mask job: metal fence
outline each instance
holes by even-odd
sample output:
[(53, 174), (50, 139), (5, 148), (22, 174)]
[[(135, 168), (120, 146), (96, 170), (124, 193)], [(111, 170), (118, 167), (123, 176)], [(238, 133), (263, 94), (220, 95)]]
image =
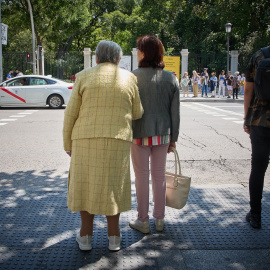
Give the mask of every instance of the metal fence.
[(189, 74), (192, 74), (192, 71), (195, 70), (199, 73), (203, 72), (203, 68), (208, 68), (210, 73), (211, 72), (215, 72), (219, 74), (221, 70), (226, 70), (227, 62), (227, 55), (226, 53), (214, 54), (199, 54), (191, 53), (189, 54), (188, 65), (188, 70)]
[[(76, 52), (44, 52), (44, 75), (51, 75), (54, 77), (65, 80), (69, 80), (74, 79), (75, 74), (80, 71), (84, 68), (84, 57), (83, 52), (74, 51)], [(13, 69), (13, 72), (17, 67), (20, 72), (24, 74), (32, 74), (33, 72), (32, 63), (27, 62), (26, 52), (3, 52), (3, 76), (4, 81), (9, 70), (9, 69)], [(32, 53), (29, 54), (33, 60)]]
[(83, 52), (70, 52), (66, 53), (60, 52), (57, 53), (53, 52), (45, 52), (44, 57), (44, 70), (46, 75), (51, 75), (54, 77), (61, 79), (68, 80), (73, 79), (75, 74), (84, 69), (84, 57)]
[(10, 69), (13, 69), (14, 72), (16, 68), (25, 74), (30, 74), (32, 71), (32, 64), (27, 62), (26, 52), (4, 52), (2, 53), (3, 69), (3, 80), (7, 79), (6, 78), (6, 76)]

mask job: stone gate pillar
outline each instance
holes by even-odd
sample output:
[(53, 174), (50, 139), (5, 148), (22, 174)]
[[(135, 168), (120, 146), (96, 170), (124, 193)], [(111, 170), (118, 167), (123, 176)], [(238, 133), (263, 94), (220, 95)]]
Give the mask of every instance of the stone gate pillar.
[(233, 76), (235, 72), (238, 71), (238, 57), (239, 55), (238, 50), (232, 50), (231, 53), (231, 72)]
[(132, 54), (132, 70), (134, 70), (138, 68), (137, 53), (137, 49), (135, 48), (133, 48), (132, 52), (131, 50)]
[(181, 54), (182, 58), (181, 59), (181, 77), (183, 77), (184, 73), (184, 72), (188, 72), (188, 53), (189, 55), (188, 49), (182, 49)]
[(84, 69), (91, 67), (91, 49), (89, 48), (84, 48)]

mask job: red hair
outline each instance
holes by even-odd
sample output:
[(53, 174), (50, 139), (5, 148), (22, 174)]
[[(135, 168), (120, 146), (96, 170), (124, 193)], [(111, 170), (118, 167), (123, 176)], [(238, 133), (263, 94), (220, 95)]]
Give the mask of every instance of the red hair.
[(145, 67), (162, 68), (162, 70), (165, 66), (163, 59), (164, 51), (162, 42), (157, 38), (154, 36), (148, 35), (144, 35), (146, 36), (139, 37), (137, 40), (137, 47), (144, 55), (143, 59), (139, 62), (139, 67)]

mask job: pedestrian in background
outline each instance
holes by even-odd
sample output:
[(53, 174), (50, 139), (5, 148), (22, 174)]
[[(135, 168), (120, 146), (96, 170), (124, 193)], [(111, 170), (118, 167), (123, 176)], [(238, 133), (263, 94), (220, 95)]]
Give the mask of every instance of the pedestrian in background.
[(228, 74), (226, 78), (226, 82), (228, 91), (228, 97), (226, 98), (231, 98), (232, 92), (233, 91), (232, 84), (232, 80), (233, 76), (231, 75), (231, 71), (228, 71)]
[(233, 95), (233, 99), (236, 99), (234, 98), (238, 99), (238, 94), (240, 82), (238, 75), (239, 77), (239, 73), (240, 72), (236, 71), (232, 79)]
[(179, 88), (179, 83), (177, 75), (177, 73), (173, 71), (174, 72), (172, 72), (175, 77), (176, 77), (176, 81)]
[(194, 69), (193, 74), (191, 79), (193, 86), (193, 95), (194, 93), (193, 97), (198, 97), (198, 83), (200, 79), (196, 71)]
[(201, 77), (199, 73), (197, 73), (198, 75), (198, 93), (201, 93)]
[(64, 143), (64, 148), (71, 157), (68, 185), (68, 208), (72, 211), (80, 211), (81, 219), (81, 228), (76, 239), (81, 250), (91, 250), (91, 240), (93, 232), (94, 215), (106, 215), (108, 226), (109, 250), (119, 250), (121, 239), (119, 227), (119, 221), (120, 213), (131, 209), (130, 153), (130, 144), (132, 140), (132, 121), (142, 117), (143, 111), (139, 95), (136, 78), (132, 73), (117, 66), (121, 58), (122, 51), (119, 45), (111, 41), (101, 41), (96, 48), (96, 67), (83, 70), (77, 74), (71, 97), (65, 112), (63, 133)]
[(13, 71), (14, 70), (10, 69), (6, 77), (6, 80), (8, 80), (12, 78)]
[(245, 80), (245, 74), (243, 73), (241, 74), (240, 87), (240, 93), (243, 94), (244, 94), (244, 90)]
[(144, 109), (144, 113), (143, 118), (133, 121), (133, 135), (134, 139), (131, 148), (131, 154), (135, 176), (135, 181), (137, 201), (137, 208), (138, 214), (137, 219), (130, 222), (130, 227), (145, 233), (149, 233), (150, 229), (148, 212), (149, 208), (149, 157), (151, 165), (150, 167), (154, 201), (153, 217), (155, 218), (156, 231), (162, 231), (164, 226), (166, 190), (165, 172), (167, 152), (171, 152), (171, 147), (175, 147), (175, 143), (178, 139), (180, 118), (179, 105), (179, 89), (175, 77), (172, 73), (164, 70), (163, 54), (164, 54), (162, 42), (154, 36), (147, 35), (137, 39), (138, 55), (138, 64), (139, 68), (133, 71), (138, 81), (138, 86), (142, 104)]
[(204, 70), (202, 74), (201, 73), (201, 78), (202, 92), (202, 96), (201, 94), (202, 98), (205, 92), (205, 96), (208, 97), (207, 93), (208, 87), (209, 76), (207, 72), (208, 69), (206, 68), (204, 68)]
[(214, 72), (211, 73), (210, 84), (210, 89), (212, 93), (211, 97), (216, 97), (216, 92), (217, 80), (216, 73)]
[(16, 68), (14, 73), (13, 74), (14, 77), (18, 76), (19, 72), (18, 68)]
[[(250, 135), (252, 153), (251, 156), (251, 171), (249, 181), (250, 205), (250, 210), (246, 217), (246, 219), (253, 228), (261, 229), (261, 217), (262, 207), (261, 203), (263, 191), (265, 173), (269, 164), (270, 148), (270, 100), (259, 100), (254, 93), (254, 84), (257, 67), (260, 62), (266, 58), (260, 49), (251, 58), (246, 71), (246, 79), (244, 95), (244, 131)], [(270, 45), (268, 48), (268, 53), (270, 56)]]
[(225, 72), (226, 71), (222, 70), (219, 76), (219, 97), (220, 99), (220, 94), (222, 89), (223, 97), (225, 97), (225, 91), (226, 81)]
[(184, 72), (184, 74), (181, 80), (181, 84), (183, 91), (183, 97), (185, 97), (185, 93), (187, 93), (187, 97), (189, 97), (189, 84), (190, 80), (188, 74), (188, 72)]

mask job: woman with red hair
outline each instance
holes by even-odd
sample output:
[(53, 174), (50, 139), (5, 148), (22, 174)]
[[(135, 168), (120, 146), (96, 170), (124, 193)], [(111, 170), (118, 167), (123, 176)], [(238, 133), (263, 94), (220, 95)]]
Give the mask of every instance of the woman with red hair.
[(164, 226), (166, 190), (165, 172), (167, 152), (171, 152), (171, 147), (175, 147), (175, 143), (178, 139), (180, 118), (179, 107), (179, 88), (176, 77), (170, 72), (163, 70), (164, 66), (163, 57), (164, 52), (162, 42), (154, 36), (147, 35), (137, 39), (137, 44), (138, 68), (132, 72), (137, 78), (139, 91), (141, 100), (144, 110), (144, 116), (139, 120), (133, 121), (133, 142), (131, 148), (131, 154), (135, 175), (135, 180), (138, 209), (138, 216), (136, 220), (130, 222), (130, 227), (145, 233), (150, 233), (148, 209), (149, 211), (149, 158), (151, 164), (150, 169), (153, 189), (154, 203), (153, 215), (157, 231), (162, 231)]

